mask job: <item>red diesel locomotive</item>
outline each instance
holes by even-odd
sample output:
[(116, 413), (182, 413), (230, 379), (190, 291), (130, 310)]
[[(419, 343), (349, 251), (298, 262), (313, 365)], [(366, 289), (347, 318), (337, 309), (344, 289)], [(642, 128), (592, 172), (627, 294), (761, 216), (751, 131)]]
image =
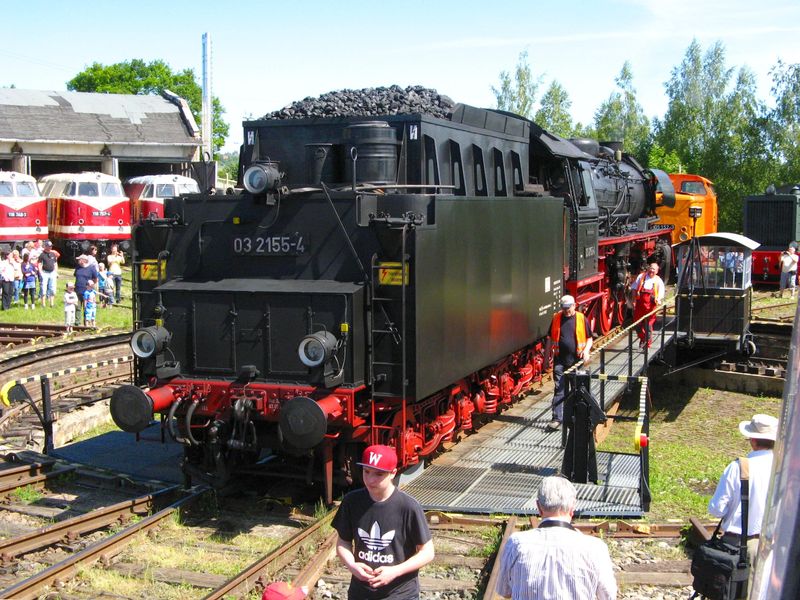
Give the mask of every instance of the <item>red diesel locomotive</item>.
[(41, 195), (35, 179), (29, 175), (13, 172), (0, 171), (0, 248), (8, 251), (23, 245), (26, 241), (47, 239), (48, 235), (46, 199)]
[(101, 255), (106, 253), (115, 242), (124, 252), (130, 245), (130, 202), (123, 192), (120, 180), (113, 176), (97, 172), (49, 174), (39, 179), (42, 193), (49, 201), (49, 229), (53, 244), (71, 257), (87, 252), (90, 246), (97, 246)]

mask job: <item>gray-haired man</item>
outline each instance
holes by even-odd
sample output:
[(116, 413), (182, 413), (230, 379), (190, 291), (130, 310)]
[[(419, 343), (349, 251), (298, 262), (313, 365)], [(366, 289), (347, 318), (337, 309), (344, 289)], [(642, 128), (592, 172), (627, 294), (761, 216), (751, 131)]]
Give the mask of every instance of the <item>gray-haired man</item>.
[(616, 598), (617, 588), (612, 564), (607, 547), (602, 540), (581, 534), (570, 525), (576, 504), (576, 491), (572, 483), (562, 477), (552, 476), (544, 479), (537, 495), (537, 505), (543, 520), (537, 529), (512, 534), (504, 548), (496, 590), (499, 595), (517, 600), (545, 600), (565, 598), (611, 600)]

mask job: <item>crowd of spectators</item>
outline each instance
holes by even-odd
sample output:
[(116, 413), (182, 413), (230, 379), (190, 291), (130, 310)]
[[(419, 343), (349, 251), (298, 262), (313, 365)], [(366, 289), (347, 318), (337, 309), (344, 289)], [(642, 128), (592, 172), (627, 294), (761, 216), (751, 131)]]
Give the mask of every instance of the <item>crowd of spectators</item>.
[[(35, 240), (9, 251), (0, 251), (0, 308), (4, 311), (21, 307), (26, 310), (56, 306), (59, 273), (58, 262), (62, 256), (49, 240)], [(106, 309), (122, 300), (122, 266), (126, 260), (117, 245), (112, 245), (104, 263), (98, 260), (98, 248), (92, 245), (87, 252), (77, 257), (73, 277), (65, 284), (63, 293), (64, 319), (69, 333), (74, 325), (81, 322), (88, 327), (96, 326), (96, 311), (98, 304)]]

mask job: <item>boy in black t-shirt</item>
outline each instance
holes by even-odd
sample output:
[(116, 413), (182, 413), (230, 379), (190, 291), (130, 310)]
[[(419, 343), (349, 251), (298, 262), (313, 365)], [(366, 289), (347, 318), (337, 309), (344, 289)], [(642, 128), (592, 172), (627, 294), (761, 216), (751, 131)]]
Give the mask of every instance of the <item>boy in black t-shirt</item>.
[(337, 555), (352, 574), (348, 596), (349, 600), (376, 599), (410, 600), (419, 598), (418, 570), (434, 558), (433, 541), (421, 506), (415, 499), (396, 488), (392, 480), (397, 472), (397, 457), (393, 448), (381, 445), (372, 445), (364, 451), (361, 463), (365, 488), (351, 492), (345, 496), (332, 524), (338, 533)]

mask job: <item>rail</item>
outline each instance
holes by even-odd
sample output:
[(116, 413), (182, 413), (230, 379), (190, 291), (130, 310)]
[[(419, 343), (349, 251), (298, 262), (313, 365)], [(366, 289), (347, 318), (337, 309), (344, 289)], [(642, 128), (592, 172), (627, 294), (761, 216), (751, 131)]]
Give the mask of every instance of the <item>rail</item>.
[[(12, 401), (28, 403), (33, 410), (41, 423), (44, 433), (44, 454), (48, 454), (53, 448), (53, 421), (50, 383), (53, 380), (64, 376), (109, 366), (127, 363), (133, 360), (132, 354), (127, 356), (90, 363), (83, 365), (9, 381), (0, 388), (0, 401), (10, 407)], [(25, 384), (40, 382), (42, 393), (42, 408), (40, 411), (24, 386)]]
[(264, 571), (276, 570), (282, 568), (291, 561), (298, 548), (308, 541), (333, 519), (335, 512), (331, 512), (311, 526), (291, 538), (287, 543), (282, 545), (248, 567), (243, 571), (229, 580), (222, 586), (204, 597), (204, 600), (220, 600), (231, 594), (240, 594), (244, 591), (254, 589), (258, 580), (263, 577)]
[(201, 488), (178, 500), (157, 513), (146, 518), (112, 536), (94, 544), (35, 575), (0, 592), (0, 598), (7, 599), (32, 600), (41, 596), (48, 588), (72, 578), (78, 574), (82, 568), (104, 558), (109, 558), (118, 553), (133, 540), (136, 535), (160, 525), (163, 521), (196, 501), (210, 489)]
[(128, 520), (132, 517), (146, 515), (153, 509), (159, 499), (171, 495), (176, 491), (176, 487), (170, 487), (158, 492), (147, 494), (131, 500), (126, 500), (113, 505), (94, 510), (86, 514), (71, 518), (37, 530), (12, 538), (0, 541), (0, 564), (7, 567), (20, 555), (52, 545), (64, 540), (73, 540), (87, 533), (108, 527)]
[[(634, 447), (639, 457), (639, 491), (642, 507), (646, 510), (651, 500), (649, 481), (649, 427), (648, 378), (637, 373), (648, 365), (650, 348), (648, 344), (642, 345), (638, 352), (634, 350), (634, 331), (654, 315), (661, 314), (661, 324), (657, 352), (663, 353), (667, 342), (667, 301), (644, 315), (616, 334), (605, 339), (599, 348), (600, 367), (592, 372), (585, 368), (586, 364), (582, 361), (566, 370), (564, 375), (568, 377), (569, 393), (565, 395), (565, 406), (569, 406), (574, 422), (574, 427), (562, 428), (562, 447), (568, 447), (565, 457), (565, 470), (571, 481), (584, 483), (597, 479), (597, 464), (594, 446), (594, 432), (597, 425), (609, 421), (635, 421)], [(607, 414), (606, 383), (610, 381), (640, 386), (638, 415), (631, 417)], [(626, 374), (606, 374), (607, 362), (606, 349), (624, 336), (628, 337), (625, 364), (616, 366), (617, 372), (622, 371)], [(591, 380), (597, 380), (600, 384), (599, 400), (591, 394)], [(634, 362), (635, 353), (644, 360), (638, 367)], [(654, 333), (647, 331), (648, 337)]]

